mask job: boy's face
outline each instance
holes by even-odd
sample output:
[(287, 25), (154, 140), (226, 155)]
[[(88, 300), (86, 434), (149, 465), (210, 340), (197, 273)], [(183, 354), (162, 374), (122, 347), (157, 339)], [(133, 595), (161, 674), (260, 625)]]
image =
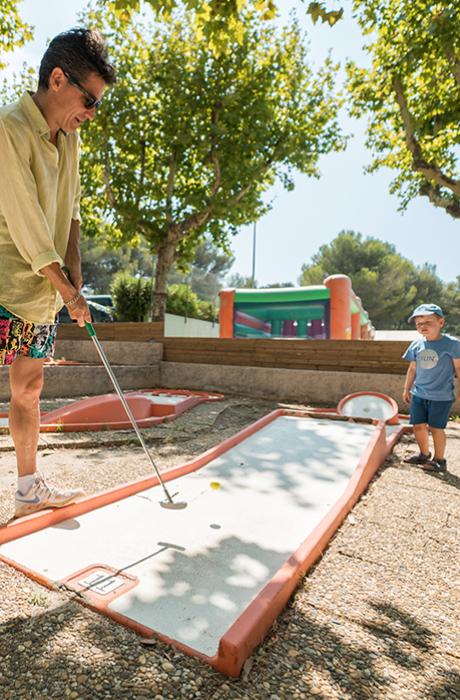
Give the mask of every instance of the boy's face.
[(415, 318), (415, 324), (417, 331), (421, 334), (428, 340), (436, 340), (440, 336), (443, 325), (444, 327), (445, 319), (435, 314), (427, 314), (429, 315), (417, 316)]

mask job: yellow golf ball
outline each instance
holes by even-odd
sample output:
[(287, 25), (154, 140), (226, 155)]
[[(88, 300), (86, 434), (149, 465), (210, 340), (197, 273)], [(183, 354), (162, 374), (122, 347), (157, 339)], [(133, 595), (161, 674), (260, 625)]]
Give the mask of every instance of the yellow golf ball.
[(216, 490), (220, 488), (221, 486), (220, 482), (215, 481), (211, 481), (210, 484), (210, 488), (214, 490)]

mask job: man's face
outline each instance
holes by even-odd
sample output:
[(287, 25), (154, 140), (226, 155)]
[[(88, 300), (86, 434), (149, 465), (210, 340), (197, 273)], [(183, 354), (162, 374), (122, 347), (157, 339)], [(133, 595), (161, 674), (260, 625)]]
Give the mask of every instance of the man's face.
[(53, 88), (55, 109), (54, 117), (60, 129), (67, 133), (75, 132), (85, 121), (94, 119), (96, 112), (96, 106), (88, 106), (88, 102), (92, 98), (97, 101), (101, 100), (107, 86), (103, 79), (96, 73), (89, 73), (85, 80), (80, 81), (72, 75), (65, 74), (60, 68), (55, 68), (52, 74), (49, 87)]
[(419, 316), (415, 317), (415, 324), (417, 331), (421, 334), (428, 340), (434, 340), (438, 338), (446, 320), (436, 314), (429, 314), (427, 315)]

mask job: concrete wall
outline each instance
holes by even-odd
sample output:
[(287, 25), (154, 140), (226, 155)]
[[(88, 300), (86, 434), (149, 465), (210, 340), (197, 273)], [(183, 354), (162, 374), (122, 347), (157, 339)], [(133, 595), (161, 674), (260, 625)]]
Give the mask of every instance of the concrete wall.
[[(407, 406), (403, 403), (401, 397), (405, 378), (400, 375), (365, 373), (319, 371), (195, 364), (160, 362), (160, 379), (162, 387), (220, 391), (282, 401), (296, 401), (327, 406), (335, 406), (345, 395), (358, 391), (375, 391), (387, 394), (397, 401), (401, 411), (407, 412)], [(460, 413), (460, 403), (456, 402), (453, 409), (453, 413)]]
[(165, 316), (165, 329), (164, 331), (165, 337), (219, 337), (219, 322), (214, 323), (197, 319), (192, 319), (166, 313)]
[[(55, 358), (94, 364), (68, 365), (44, 365), (45, 379), (42, 398), (69, 397), (112, 393), (114, 388), (94, 345), (91, 340), (69, 341), (57, 341), (56, 346)], [(155, 388), (160, 386), (160, 375), (159, 366), (164, 346), (155, 342), (130, 342), (102, 341), (102, 345), (107, 355), (119, 383), (124, 390), (146, 388)], [(9, 386), (8, 367), (0, 367), (0, 401), (8, 401), (10, 396)]]

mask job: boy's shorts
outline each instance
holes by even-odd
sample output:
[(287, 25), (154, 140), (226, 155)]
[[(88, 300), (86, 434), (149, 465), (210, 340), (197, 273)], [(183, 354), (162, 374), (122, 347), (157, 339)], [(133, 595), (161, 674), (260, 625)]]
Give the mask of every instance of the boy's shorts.
[(25, 356), (37, 359), (53, 358), (56, 338), (57, 324), (36, 324), (24, 321), (0, 305), (0, 365), (11, 365), (18, 356)]
[(427, 424), (433, 428), (442, 429), (446, 427), (453, 401), (439, 401), (424, 399), (412, 395), (410, 406), (410, 422), (412, 425), (419, 424)]

